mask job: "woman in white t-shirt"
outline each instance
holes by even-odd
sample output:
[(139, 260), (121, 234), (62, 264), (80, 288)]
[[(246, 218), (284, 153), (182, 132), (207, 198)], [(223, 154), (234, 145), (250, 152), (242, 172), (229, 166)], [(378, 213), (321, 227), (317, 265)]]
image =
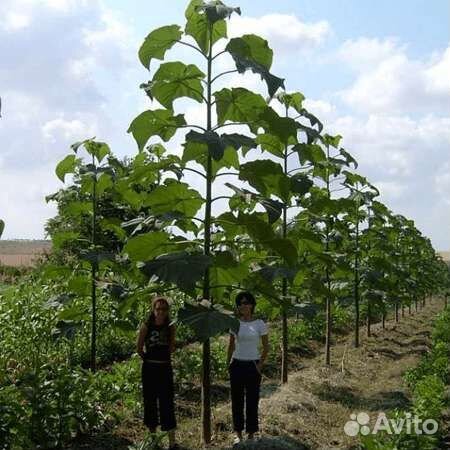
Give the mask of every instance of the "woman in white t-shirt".
[[(248, 292), (240, 292), (236, 297), (236, 305), (238, 312), (240, 326), (238, 334), (230, 330), (230, 336), (228, 350), (228, 357), (232, 403), (233, 428), (236, 434), (235, 445), (241, 441), (245, 423), (245, 428), (249, 439), (253, 439), (254, 433), (258, 431), (258, 409), (262, 368), (268, 353), (268, 341), (267, 326), (263, 320), (252, 318), (256, 303), (254, 296)], [(259, 342), (262, 342), (262, 353), (259, 352)], [(245, 422), (244, 419), (244, 402), (245, 406)]]

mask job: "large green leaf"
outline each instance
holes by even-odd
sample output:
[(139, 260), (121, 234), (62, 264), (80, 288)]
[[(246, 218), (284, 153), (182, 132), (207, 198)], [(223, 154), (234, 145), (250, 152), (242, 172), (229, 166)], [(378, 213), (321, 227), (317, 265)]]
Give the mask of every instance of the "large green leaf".
[(145, 39), (139, 50), (139, 58), (144, 67), (148, 69), (152, 58), (163, 60), (166, 52), (169, 49), (180, 39), (183, 33), (178, 25), (170, 25), (168, 26), (164, 26), (152, 31)]
[(323, 139), (323, 141), (326, 145), (331, 146), (335, 148), (338, 148), (342, 137), (341, 135), (337, 135), (333, 136), (328, 134), (324, 134)]
[(257, 144), (256, 145), (255, 139), (248, 136), (236, 133), (228, 134), (223, 133), (221, 137), (226, 143), (227, 146), (231, 146), (237, 150), (242, 149), (244, 156), (248, 150), (253, 149), (251, 148), (256, 148)]
[(115, 186), (115, 190), (120, 196), (124, 201), (134, 209), (139, 211), (141, 208), (146, 195), (145, 193), (140, 193), (133, 189), (130, 183), (128, 178), (122, 178), (118, 180)]
[(348, 166), (352, 163), (355, 169), (358, 167), (358, 163), (357, 162), (353, 157), (352, 155), (342, 148), (340, 148), (339, 151), (340, 155), (344, 157), (346, 161)]
[[(229, 201), (230, 209), (240, 209), (240, 205), (244, 207), (244, 210), (253, 209), (256, 203), (260, 203), (267, 211), (269, 224), (272, 224), (280, 218), (283, 210), (283, 203), (277, 201), (249, 191), (248, 190), (239, 188), (230, 183), (225, 183), (225, 185), (234, 191), (235, 195)], [(239, 200), (238, 204), (235, 200)]]
[(70, 217), (78, 217), (84, 215), (88, 215), (92, 213), (92, 202), (88, 201), (73, 201), (67, 204), (65, 211), (65, 214)]
[(262, 113), (267, 109), (267, 105), (263, 97), (244, 88), (233, 88), (231, 89), (225, 88), (220, 91), (214, 93), (216, 104), (218, 120), (219, 125), (223, 125), (226, 121), (247, 123), (252, 128), (259, 119)]
[(185, 292), (194, 293), (196, 282), (202, 279), (206, 270), (212, 263), (212, 257), (199, 253), (190, 253), (183, 251), (161, 255), (150, 261), (140, 264), (141, 270), (148, 276), (156, 279), (161, 282), (172, 283)]
[(226, 142), (216, 133), (212, 131), (206, 131), (205, 133), (201, 133), (191, 130), (186, 136), (186, 142), (194, 142), (207, 145), (210, 156), (218, 162), (223, 156), (225, 149), (227, 146)]
[(180, 126), (186, 125), (184, 115), (173, 115), (173, 112), (169, 110), (160, 109), (158, 110), (149, 110), (142, 113), (133, 120), (129, 127), (128, 132), (133, 134), (133, 136), (137, 143), (139, 150), (142, 150), (149, 139), (153, 136), (159, 136), (166, 142), (172, 137)]
[(269, 71), (272, 63), (273, 52), (269, 47), (267, 41), (256, 35), (251, 34), (240, 37), (231, 39), (227, 45), (226, 50), (230, 53), (234, 60), (239, 73), (244, 73), (247, 69), (260, 75), (267, 85), (270, 97), (272, 97), (279, 88), (284, 86), (284, 80), (271, 74)]
[(265, 132), (276, 136), (284, 145), (296, 144), (297, 142), (296, 138), (299, 125), (294, 119), (287, 117), (280, 117), (271, 107), (267, 106), (266, 107), (259, 116), (259, 125), (264, 128)]
[(76, 231), (72, 231), (68, 230), (69, 231), (60, 231), (53, 234), (52, 239), (52, 243), (55, 248), (61, 248), (65, 245), (69, 244), (73, 244), (79, 237), (80, 233)]
[(206, 3), (205, 2), (203, 6), (199, 6), (198, 9), (200, 11), (204, 11), (210, 23), (216, 23), (217, 21), (229, 18), (232, 14), (234, 12), (241, 15), (241, 11), (239, 7), (231, 7), (227, 6), (219, 0), (218, 1), (214, 1)]
[(318, 163), (326, 160), (326, 155), (322, 148), (316, 144), (311, 144), (299, 143), (293, 147), (293, 150), (297, 151), (299, 158), (301, 164), (303, 165), (310, 161), (313, 165)]
[(279, 92), (275, 97), (287, 108), (291, 107), (295, 109), (299, 114), (304, 110), (302, 104), (305, 99), (304, 95), (299, 92), (289, 93), (283, 92)]
[(76, 155), (68, 155), (61, 161), (57, 164), (55, 171), (58, 178), (63, 182), (65, 181), (65, 175), (69, 173), (73, 173), (75, 170), (77, 166), (77, 161)]
[(268, 44), (267, 40), (253, 34), (248, 34), (236, 38), (230, 39), (225, 49), (234, 57), (239, 70), (240, 60), (250, 61), (268, 70), (271, 68), (273, 57), (273, 53)]
[(290, 268), (277, 266), (265, 266), (258, 270), (257, 269), (257, 273), (269, 283), (273, 283), (277, 279), (287, 278), (291, 283), (295, 277), (298, 270)]
[(160, 104), (169, 109), (173, 109), (173, 101), (178, 98), (185, 97), (191, 98), (201, 103), (203, 99), (203, 86), (201, 81), (205, 76), (203, 72), (196, 66), (192, 64), (186, 65), (181, 62), (168, 62), (161, 65), (155, 74), (148, 90), (153, 97), (157, 99)]
[(318, 132), (321, 133), (323, 129), (323, 125), (322, 123), (316, 116), (309, 112), (304, 108), (302, 108), (299, 112), (300, 116), (307, 118), (309, 120), (312, 127), (317, 126)]
[(111, 153), (111, 151), (107, 143), (102, 142), (98, 142), (93, 140), (89, 140), (85, 141), (84, 146), (87, 152), (91, 155), (95, 156), (97, 159), (99, 163), (109, 154)]
[(219, 135), (211, 130), (204, 133), (200, 133), (195, 131), (190, 131), (186, 136), (186, 142), (194, 142), (207, 145), (210, 154), (214, 160), (219, 161), (223, 158), (225, 151), (229, 146), (237, 150), (241, 148), (241, 147), (247, 150), (254, 147), (256, 145), (253, 139), (247, 136), (234, 133), (235, 134), (225, 134)]
[(253, 213), (251, 214), (240, 214), (236, 219), (237, 224), (242, 225), (245, 229), (249, 236), (261, 245), (276, 254), (282, 257), (290, 267), (297, 265), (298, 254), (297, 250), (291, 240), (277, 237), (272, 228), (268, 223), (261, 219), (259, 213)]
[(248, 273), (247, 267), (243, 264), (235, 260), (231, 252), (227, 251), (219, 251), (215, 253), (213, 263), (209, 270), (210, 283), (211, 287), (211, 296), (221, 298), (227, 286), (229, 288), (238, 285), (245, 279)]
[(206, 3), (202, 0), (192, 0), (186, 9), (185, 16), (187, 20), (185, 28), (185, 34), (192, 36), (197, 43), (205, 55), (208, 51), (209, 47), (209, 29), (212, 25), (212, 42), (213, 44), (222, 38), (227, 38), (227, 29), (225, 20), (218, 20), (213, 23), (209, 22), (208, 17), (203, 9)]
[(196, 190), (189, 188), (188, 184), (179, 182), (175, 180), (169, 179), (164, 184), (154, 189), (146, 198), (145, 205), (150, 207), (153, 214), (163, 214), (169, 212), (179, 212), (186, 216), (191, 217), (195, 215), (203, 204), (203, 200), (201, 196)]
[(281, 165), (271, 160), (255, 160), (244, 164), (241, 166), (239, 174), (239, 179), (246, 181), (260, 193), (266, 197), (270, 197), (270, 195), (274, 194), (285, 202), (287, 202), (290, 194), (290, 180), (284, 173)]
[[(80, 276), (75, 276), (69, 279), (68, 286), (68, 290), (73, 293), (80, 296), (88, 296), (91, 291), (91, 280), (88, 276), (78, 275)], [(69, 317), (64, 317), (64, 319), (69, 319)], [(60, 318), (63, 319), (63, 317)]]
[(123, 249), (123, 253), (128, 254), (128, 257), (133, 261), (146, 261), (166, 252), (170, 249), (169, 242), (169, 235), (162, 231), (155, 231), (140, 235), (139, 235), (129, 239)]
[(179, 321), (191, 327), (194, 332), (196, 337), (201, 341), (204, 341), (219, 334), (226, 332), (230, 329), (237, 333), (239, 329), (239, 321), (230, 314), (219, 307), (206, 307), (202, 305), (193, 305), (186, 303), (178, 312), (178, 317)]
[[(199, 142), (192, 140), (187, 140), (184, 146), (184, 150), (182, 160), (183, 164), (191, 161), (195, 161), (203, 166), (206, 171), (209, 151), (208, 144)], [(214, 178), (219, 170), (225, 167), (239, 169), (239, 158), (236, 149), (232, 146), (227, 146), (220, 160), (212, 159), (212, 175)]]
[(313, 181), (306, 174), (298, 173), (290, 176), (290, 191), (298, 196), (302, 196), (309, 192), (310, 189), (313, 185)]
[(285, 146), (278, 137), (271, 134), (264, 133), (260, 134), (256, 137), (256, 143), (261, 146), (261, 149), (270, 153), (278, 157), (282, 158), (284, 154)]

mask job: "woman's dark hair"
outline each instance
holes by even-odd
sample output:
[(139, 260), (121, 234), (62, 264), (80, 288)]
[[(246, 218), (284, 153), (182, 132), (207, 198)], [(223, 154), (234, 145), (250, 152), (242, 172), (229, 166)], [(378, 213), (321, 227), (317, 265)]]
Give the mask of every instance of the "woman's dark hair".
[(161, 296), (157, 296), (152, 299), (151, 306), (151, 312), (148, 319), (149, 323), (154, 323), (155, 319), (155, 310), (158, 303), (163, 303), (167, 306), (168, 310), (168, 313), (165, 320), (164, 325), (168, 325), (170, 322), (170, 304), (169, 300), (165, 297)]
[(252, 306), (252, 315), (253, 313), (256, 305), (256, 301), (254, 297), (250, 292), (246, 291), (242, 291), (237, 294), (235, 301), (236, 307), (239, 307), (243, 299), (246, 299)]

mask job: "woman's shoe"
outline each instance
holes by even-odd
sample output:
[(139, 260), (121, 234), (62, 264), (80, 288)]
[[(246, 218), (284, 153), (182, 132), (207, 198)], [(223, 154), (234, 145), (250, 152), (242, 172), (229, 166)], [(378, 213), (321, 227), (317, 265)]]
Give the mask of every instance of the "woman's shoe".
[(233, 439), (233, 447), (238, 445), (242, 442), (242, 438), (241, 438), (237, 436)]

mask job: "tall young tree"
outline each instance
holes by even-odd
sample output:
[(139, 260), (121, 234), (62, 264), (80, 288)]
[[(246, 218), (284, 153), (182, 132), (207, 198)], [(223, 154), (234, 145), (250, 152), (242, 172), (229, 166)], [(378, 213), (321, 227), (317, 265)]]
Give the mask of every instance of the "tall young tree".
[[(354, 295), (355, 323), (354, 329), (355, 333), (354, 346), (359, 348), (359, 338), (360, 332), (359, 328), (360, 318), (360, 284), (362, 251), (360, 239), (361, 239), (361, 227), (370, 213), (370, 206), (374, 197), (380, 194), (377, 189), (367, 181), (367, 179), (357, 174), (344, 171), (345, 179), (344, 184), (350, 191), (349, 201), (351, 201), (350, 208), (345, 217), (346, 221), (349, 225), (353, 243), (352, 248), (354, 261), (353, 262), (353, 271), (354, 279), (353, 283)], [(370, 251), (370, 241), (369, 246), (366, 251)]]
[[(240, 8), (227, 6), (219, 1), (207, 2), (192, 0), (186, 11), (186, 24), (183, 30), (177, 25), (164, 26), (153, 31), (147, 36), (139, 51), (140, 61), (148, 70), (153, 59), (165, 60), (166, 52), (176, 45), (190, 48), (194, 55), (199, 55), (204, 67), (179, 61), (163, 62), (153, 74), (149, 82), (142, 85), (148, 96), (162, 106), (144, 112), (134, 119), (129, 128), (141, 151), (152, 137), (157, 137), (168, 143), (178, 130), (186, 129), (183, 154), (180, 163), (181, 174), (194, 173), (202, 181), (204, 195), (181, 181), (165, 178), (161, 186), (148, 195), (147, 203), (153, 207), (154, 212), (165, 216), (160, 231), (142, 234), (129, 240), (123, 252), (154, 280), (175, 285), (193, 298), (199, 295), (205, 300), (204, 304), (187, 306), (181, 313), (182, 320), (196, 326), (196, 332), (203, 342), (202, 387), (202, 407), (203, 439), (207, 444), (211, 438), (210, 371), (210, 337), (237, 324), (214, 307), (225, 284), (230, 287), (237, 286), (248, 274), (248, 268), (242, 265), (231, 252), (224, 250), (224, 242), (215, 240), (215, 229), (221, 228), (230, 242), (233, 237), (232, 227), (242, 229), (255, 241), (266, 240), (275, 253), (285, 256), (290, 250), (278, 245), (276, 237), (256, 213), (214, 217), (213, 204), (224, 196), (213, 194), (220, 176), (224, 175), (223, 168), (239, 170), (239, 156), (244, 156), (249, 149), (257, 146), (255, 136), (261, 128), (267, 133), (285, 136), (286, 131), (278, 116), (261, 96), (241, 87), (213, 90), (216, 83), (229, 73), (252, 71), (260, 75), (266, 86), (270, 97), (283, 85), (283, 80), (270, 73), (273, 53), (264, 39), (250, 34), (231, 39), (224, 46), (220, 41), (226, 38), (226, 19), (233, 14), (240, 14)], [(204, 124), (187, 123), (183, 114), (176, 114), (174, 101), (186, 97), (201, 104)], [(217, 59), (226, 54), (230, 55), (236, 68), (216, 73)], [(224, 128), (233, 125), (248, 126), (248, 134), (224, 133)], [(196, 226), (191, 228), (192, 238), (175, 231), (188, 220)]]

